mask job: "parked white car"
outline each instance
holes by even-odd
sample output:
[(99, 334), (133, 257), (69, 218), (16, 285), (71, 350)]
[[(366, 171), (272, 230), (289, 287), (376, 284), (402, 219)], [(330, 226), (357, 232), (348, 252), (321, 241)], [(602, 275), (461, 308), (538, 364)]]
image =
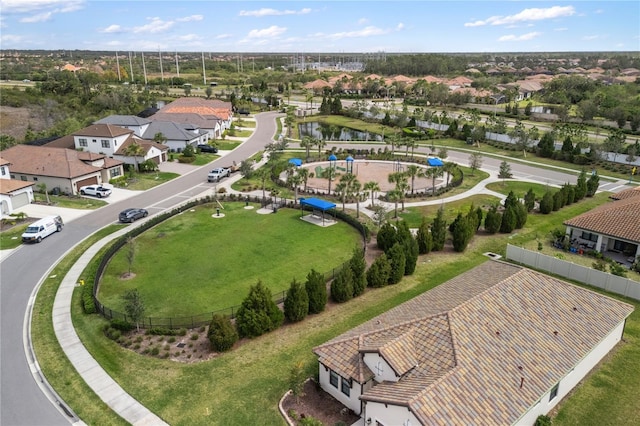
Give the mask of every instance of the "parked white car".
[(229, 168), (214, 168), (208, 175), (208, 182), (216, 182), (222, 179), (222, 178), (230, 176), (231, 172)]
[(56, 215), (57, 216), (49, 216), (35, 222), (28, 226), (21, 237), (24, 243), (31, 242), (40, 243), (45, 238), (55, 232), (60, 232), (64, 225), (61, 217)]
[(108, 188), (101, 185), (87, 185), (89, 186), (84, 186), (80, 188), (80, 195), (88, 195), (95, 196), (99, 198), (108, 197), (113, 192)]

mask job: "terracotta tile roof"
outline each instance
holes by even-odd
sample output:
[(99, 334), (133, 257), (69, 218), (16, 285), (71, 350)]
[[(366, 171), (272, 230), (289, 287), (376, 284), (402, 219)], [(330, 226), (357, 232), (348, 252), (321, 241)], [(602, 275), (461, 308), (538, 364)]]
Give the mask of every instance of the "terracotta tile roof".
[(0, 158), (0, 166), (10, 165), (11, 163), (5, 159), (1, 157)]
[(345, 377), (362, 382), (374, 376), (363, 364), (361, 352), (377, 349), (386, 352), (386, 360), (406, 372), (398, 382), (383, 382), (365, 392), (361, 399), (407, 406), (423, 424), (478, 424), (478, 419), (487, 424), (512, 424), (546, 392), (566, 374), (597, 344), (633, 311), (632, 306), (534, 271), (497, 261), (489, 261), (413, 299), (314, 349), (321, 362)]
[(68, 149), (21, 145), (20, 144), (3, 151), (3, 157), (12, 163), (11, 172), (15, 174), (23, 174), (67, 178), (73, 178), (83, 176), (101, 170), (101, 168), (87, 164), (80, 159), (81, 152)]
[(11, 195), (12, 192), (28, 187), (35, 185), (35, 182), (28, 182), (15, 179), (0, 179), (0, 194), (5, 195)]
[(631, 196), (617, 201), (613, 201), (598, 207), (564, 222), (565, 225), (574, 227), (597, 233), (638, 243), (640, 243), (640, 221), (639, 217), (640, 207), (640, 197), (636, 196)]
[(633, 188), (627, 189), (611, 195), (610, 198), (616, 200), (620, 200), (635, 197), (640, 197), (640, 187), (635, 187)]
[[(215, 117), (227, 121), (231, 114), (232, 107), (231, 103), (218, 100), (209, 100), (201, 98), (179, 98), (160, 109), (159, 113), (164, 114), (196, 114), (203, 117)], [(156, 120), (155, 115), (150, 118)]]
[(330, 88), (333, 86), (328, 82), (320, 79), (316, 79), (316, 80), (306, 83), (303, 87), (306, 89), (311, 89), (315, 90), (325, 88)]
[(75, 144), (73, 135), (67, 135), (57, 139), (56, 139), (42, 146), (52, 148), (56, 148), (75, 149)]

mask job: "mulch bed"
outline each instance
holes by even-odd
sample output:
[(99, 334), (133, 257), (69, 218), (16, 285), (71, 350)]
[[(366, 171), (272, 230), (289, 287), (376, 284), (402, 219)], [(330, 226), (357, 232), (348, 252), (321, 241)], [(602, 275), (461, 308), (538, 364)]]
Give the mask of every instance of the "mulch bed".
[(300, 425), (300, 419), (306, 417), (311, 417), (322, 422), (323, 425), (332, 426), (338, 424), (343, 424), (349, 426), (356, 422), (360, 417), (347, 408), (334, 398), (323, 390), (314, 380), (308, 380), (305, 384), (303, 390), (303, 394), (297, 397), (289, 394), (285, 397), (282, 403), (283, 408), (295, 425)]

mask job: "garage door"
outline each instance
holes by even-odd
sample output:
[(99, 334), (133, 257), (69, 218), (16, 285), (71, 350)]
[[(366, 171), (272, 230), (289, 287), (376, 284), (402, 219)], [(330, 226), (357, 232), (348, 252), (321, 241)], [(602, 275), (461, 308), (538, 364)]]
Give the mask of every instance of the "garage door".
[(16, 195), (11, 198), (12, 206), (14, 210), (21, 207), (29, 204), (30, 203), (28, 194), (27, 192), (23, 192), (21, 193)]
[(89, 178), (76, 182), (76, 191), (78, 191), (80, 187), (89, 185), (98, 184), (98, 180), (97, 176), (96, 176)]

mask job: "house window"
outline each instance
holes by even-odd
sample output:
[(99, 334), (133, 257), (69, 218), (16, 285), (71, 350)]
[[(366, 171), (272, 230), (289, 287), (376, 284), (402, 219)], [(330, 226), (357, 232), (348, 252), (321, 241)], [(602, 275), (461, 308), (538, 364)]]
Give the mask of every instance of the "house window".
[(556, 384), (552, 389), (550, 393), (549, 401), (551, 401), (557, 397), (559, 388), (559, 384)]
[(350, 386), (349, 381), (342, 378), (341, 383), (341, 389), (342, 393), (346, 395), (346, 396), (350, 396)]
[(103, 140), (105, 139), (101, 140), (101, 144), (102, 148), (110, 148), (110, 141), (108, 140)]
[(2, 167), (0, 168), (2, 176), (5, 176), (6, 175), (6, 171), (5, 167)]
[(338, 374), (331, 370), (330, 373), (330, 384), (336, 388), (337, 390), (338, 386), (339, 378)]
[(83, 138), (80, 138), (79, 141), (79, 146), (82, 147), (87, 147), (88, 145), (87, 139)]
[(21, 175), (20, 178), (22, 181), (27, 181), (27, 177), (23, 175)]
[(113, 178), (121, 175), (120, 168), (118, 167), (114, 167), (116, 168), (112, 168), (110, 171), (111, 178)]
[(581, 237), (582, 239), (591, 241), (596, 242), (597, 242), (598, 238), (598, 236), (599, 235), (584, 231), (583, 230)]
[(38, 181), (38, 177), (33, 177), (33, 181)]

